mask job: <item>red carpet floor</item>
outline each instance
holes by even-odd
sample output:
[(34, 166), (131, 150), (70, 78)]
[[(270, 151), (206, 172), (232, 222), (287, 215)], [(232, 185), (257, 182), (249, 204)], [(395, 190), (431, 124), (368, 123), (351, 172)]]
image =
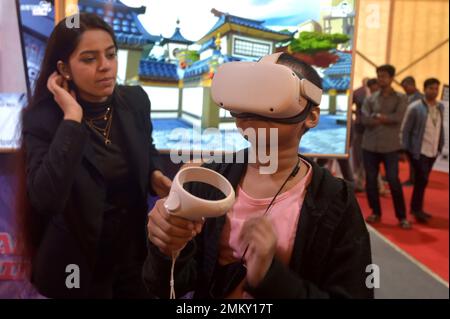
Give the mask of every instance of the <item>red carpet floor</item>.
[[(427, 225), (417, 224), (414, 219), (409, 213), (410, 200), (412, 195), (413, 187), (403, 187), (408, 213), (408, 219), (413, 222), (413, 228), (410, 230), (402, 230), (397, 225), (391, 196), (380, 197), (383, 211), (382, 219), (381, 223), (372, 226), (394, 244), (411, 256), (430, 269), (448, 283), (449, 277), (449, 175), (446, 173), (432, 171), (429, 184), (425, 194), (424, 210), (434, 216)], [(357, 196), (362, 212), (365, 217), (371, 213), (365, 193), (359, 193)], [(402, 181), (406, 180), (408, 167), (405, 163), (401, 163), (400, 168), (400, 176)]]

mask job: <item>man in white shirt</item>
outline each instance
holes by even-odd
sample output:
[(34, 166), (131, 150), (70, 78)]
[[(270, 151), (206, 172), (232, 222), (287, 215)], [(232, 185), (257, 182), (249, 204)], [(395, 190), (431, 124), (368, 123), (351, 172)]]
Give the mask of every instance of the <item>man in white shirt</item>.
[(411, 104), (402, 124), (401, 139), (403, 147), (410, 155), (415, 173), (415, 178), (413, 194), (411, 202), (411, 212), (419, 223), (426, 223), (431, 215), (423, 211), (423, 205), (424, 195), (430, 173), (437, 156), (442, 150), (444, 142), (443, 117), (443, 105), (437, 99), (440, 83), (436, 78), (429, 78), (424, 83), (424, 98)]

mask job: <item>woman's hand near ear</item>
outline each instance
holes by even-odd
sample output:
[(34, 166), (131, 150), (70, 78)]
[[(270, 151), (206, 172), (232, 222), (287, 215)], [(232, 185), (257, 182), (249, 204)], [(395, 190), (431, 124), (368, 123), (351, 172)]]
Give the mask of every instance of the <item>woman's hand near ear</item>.
[(63, 77), (56, 72), (53, 72), (49, 78), (47, 82), (47, 87), (53, 95), (55, 100), (63, 112), (64, 114), (64, 119), (69, 120), (73, 120), (79, 122), (81, 122), (83, 114), (82, 108), (76, 100), (76, 96), (74, 90), (69, 90), (68, 83)]

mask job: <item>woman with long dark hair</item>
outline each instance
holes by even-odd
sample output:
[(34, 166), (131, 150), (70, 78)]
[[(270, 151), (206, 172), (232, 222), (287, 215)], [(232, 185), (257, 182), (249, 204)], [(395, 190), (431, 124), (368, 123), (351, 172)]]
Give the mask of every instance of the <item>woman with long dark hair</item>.
[(145, 222), (147, 214), (148, 191), (162, 197), (168, 193), (171, 182), (159, 169), (158, 155), (151, 138), (150, 102), (144, 90), (138, 86), (116, 86), (117, 64), (117, 46), (113, 31), (109, 25), (94, 14), (79, 14), (80, 25), (70, 28), (64, 18), (54, 29), (49, 39), (44, 59), (33, 97), (23, 115), (23, 123), (24, 185), (18, 207), (21, 230), (19, 234), (25, 255), (31, 262), (31, 281), (43, 296), (58, 298), (144, 298), (149, 296), (142, 283), (141, 270), (146, 252)]

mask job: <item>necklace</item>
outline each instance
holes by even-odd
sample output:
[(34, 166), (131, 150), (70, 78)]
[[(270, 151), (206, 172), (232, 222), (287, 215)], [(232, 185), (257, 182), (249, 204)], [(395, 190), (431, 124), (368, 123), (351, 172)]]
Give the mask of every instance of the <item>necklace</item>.
[(93, 118), (85, 119), (85, 121), (90, 128), (96, 131), (100, 134), (101, 134), (104, 139), (104, 142), (106, 146), (110, 145), (111, 143), (110, 136), (111, 124), (112, 126), (113, 111), (111, 107), (107, 107), (106, 112), (103, 114), (99, 116)]

